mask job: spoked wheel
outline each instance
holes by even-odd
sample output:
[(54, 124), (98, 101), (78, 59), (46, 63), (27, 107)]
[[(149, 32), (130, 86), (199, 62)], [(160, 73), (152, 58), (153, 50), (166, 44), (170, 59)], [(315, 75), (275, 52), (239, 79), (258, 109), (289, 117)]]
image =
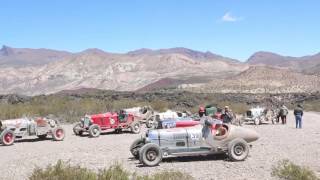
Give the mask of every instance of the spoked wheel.
[(228, 154), (229, 158), (233, 161), (242, 161), (247, 158), (247, 157), (249, 153), (249, 147), (247, 143), (247, 142), (242, 139), (236, 139), (232, 141), (231, 141), (228, 146)]
[(101, 130), (99, 126), (95, 124), (93, 126), (92, 124), (89, 128), (89, 136), (92, 137), (99, 137), (99, 136), (101, 132)]
[(55, 141), (62, 141), (65, 137), (65, 132), (63, 128), (59, 127), (58, 127), (54, 129), (52, 133), (52, 136)]
[(130, 126), (131, 131), (136, 134), (140, 133), (141, 128), (140, 123), (139, 121), (136, 121), (132, 122), (132, 124)]
[(2, 133), (1, 137), (1, 141), (3, 145), (8, 146), (13, 144), (15, 140), (15, 136), (13, 131), (11, 130), (4, 130)]
[(82, 125), (81, 121), (80, 123), (75, 124), (73, 128), (73, 131), (75, 135), (80, 136), (84, 133), (82, 132), (84, 131), (80, 130)]
[(146, 144), (140, 149), (139, 154), (139, 159), (141, 163), (147, 166), (157, 166), (162, 160), (162, 151), (158, 145), (153, 143), (150, 143)]
[(143, 140), (140, 138), (138, 139), (137, 139), (131, 144), (130, 149), (131, 154), (137, 159), (139, 159), (139, 151), (144, 144)]

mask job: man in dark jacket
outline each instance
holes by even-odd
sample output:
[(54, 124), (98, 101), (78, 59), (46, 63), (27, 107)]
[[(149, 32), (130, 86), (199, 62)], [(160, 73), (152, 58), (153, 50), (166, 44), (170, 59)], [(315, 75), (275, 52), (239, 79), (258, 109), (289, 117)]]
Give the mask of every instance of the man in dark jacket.
[(302, 105), (298, 104), (296, 108), (294, 109), (294, 113), (296, 121), (296, 128), (302, 128), (302, 122), (303, 110)]

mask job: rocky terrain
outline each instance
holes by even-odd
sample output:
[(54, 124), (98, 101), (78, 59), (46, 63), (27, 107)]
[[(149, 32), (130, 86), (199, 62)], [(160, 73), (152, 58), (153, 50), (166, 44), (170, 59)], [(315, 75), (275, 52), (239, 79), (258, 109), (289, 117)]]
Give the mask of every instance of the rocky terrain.
[(55, 93), (64, 90), (73, 90), (87, 88), (122, 91), (151, 91), (155, 89), (177, 88), (199, 92), (217, 92), (222, 93), (226, 92), (257, 93), (294, 93), (319, 91), (319, 78), (320, 55), (305, 56), (300, 58), (288, 57), (266, 52), (258, 52), (251, 56), (246, 63), (209, 52), (202, 52), (184, 48), (158, 49), (160, 50), (142, 49), (120, 54), (106, 52), (99, 49), (90, 49), (77, 53), (73, 53), (44, 49), (12, 48), (5, 46), (0, 51), (0, 94), (10, 94), (15, 93), (27, 95), (34, 95)]
[(215, 93), (213, 92), (232, 93), (297, 93), (312, 92), (316, 92), (320, 90), (320, 77), (316, 75), (309, 75), (297, 72), (294, 72), (287, 69), (279, 69), (274, 67), (260, 66), (254, 66), (234, 76), (229, 77), (221, 80), (215, 80), (208, 83), (204, 83), (197, 86), (192, 86), (184, 85), (184, 89), (189, 89), (190, 91), (203, 92), (208, 92)]
[[(247, 68), (247, 66), (224, 58), (219, 56), (207, 55), (208, 59), (199, 58), (194, 60), (189, 54), (170, 52), (167, 53), (135, 54), (130, 53), (126, 54), (115, 54), (109, 53), (96, 49), (90, 49), (85, 51), (42, 66), (32, 67), (19, 67), (21, 68), (12, 67), (0, 68), (0, 94), (17, 93), (31, 95), (52, 93), (68, 89), (91, 88), (105, 89), (127, 91), (131, 91), (139, 89), (149, 84), (164, 78), (172, 78), (187, 79), (199, 76), (212, 77), (222, 76), (225, 74), (235, 74), (240, 72)], [(238, 64), (233, 66), (232, 64)]]
[(313, 55), (300, 57), (296, 57), (284, 56), (270, 52), (266, 52), (262, 51), (260, 52), (254, 53), (247, 61), (248, 64), (265, 65), (285, 68), (298, 71), (299, 72), (303, 72), (311, 74), (314, 74), (315, 72), (313, 69), (312, 71), (313, 67), (314, 67), (320, 64), (320, 53)]
[(303, 124), (303, 129), (295, 129), (292, 113), (290, 111), (287, 125), (273, 125), (269, 124), (257, 126), (253, 125), (244, 125), (248, 128), (255, 129), (260, 135), (260, 139), (252, 144), (253, 146), (250, 150), (249, 158), (242, 162), (230, 162), (223, 156), (176, 158), (165, 160), (157, 167), (142, 167), (137, 161), (133, 159), (129, 151), (130, 144), (142, 134), (133, 134), (127, 133), (119, 134), (109, 133), (102, 135), (98, 138), (78, 137), (72, 134), (72, 125), (63, 125), (68, 134), (63, 142), (55, 142), (49, 139), (41, 141), (32, 139), (22, 140), (9, 147), (0, 146), (1, 152), (0, 174), (2, 179), (7, 179), (18, 180), (27, 178), (35, 167), (45, 167), (49, 164), (54, 164), (60, 159), (69, 162), (74, 165), (80, 165), (95, 170), (108, 167), (117, 161), (129, 170), (141, 174), (153, 173), (162, 170), (169, 170), (174, 169), (189, 173), (197, 179), (233, 179), (240, 180), (273, 179), (270, 174), (272, 166), (276, 164), (279, 160), (288, 159), (300, 165), (308, 166), (320, 176), (320, 166), (319, 162), (320, 156), (320, 144), (319, 140), (320, 136), (319, 130), (320, 126), (320, 114), (312, 112), (305, 113)]

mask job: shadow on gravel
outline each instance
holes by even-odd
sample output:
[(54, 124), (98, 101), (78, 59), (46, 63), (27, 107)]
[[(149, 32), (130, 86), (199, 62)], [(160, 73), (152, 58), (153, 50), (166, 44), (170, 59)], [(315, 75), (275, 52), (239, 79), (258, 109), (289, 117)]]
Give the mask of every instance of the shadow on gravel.
[(16, 139), (14, 143), (19, 143), (30, 142), (34, 142), (47, 141), (51, 141), (49, 140), (53, 141), (53, 139), (51, 138), (39, 139), (41, 138), (36, 138), (32, 139)]
[[(134, 134), (130, 131), (123, 131), (119, 133), (120, 132), (113, 131), (109, 131), (111, 132), (101, 132), (100, 136), (109, 135), (117, 135), (130, 134)], [(84, 134), (77, 136), (79, 137), (89, 137), (89, 133), (84, 133)], [(76, 136), (78, 135), (73, 134), (71, 135)]]
[(163, 159), (163, 162), (182, 162), (199, 161), (205, 161), (222, 160), (226, 160), (224, 161), (228, 160), (228, 159), (227, 155), (223, 154), (218, 154), (220, 155), (215, 155), (199, 156), (193, 156), (177, 157)]
[[(228, 156), (225, 154), (220, 154), (218, 155), (197, 156), (192, 156), (178, 157), (166, 158), (162, 160), (162, 163), (176, 163), (189, 162), (206, 161), (229, 161)], [(131, 161), (137, 161), (137, 167), (148, 167), (139, 163), (139, 160), (136, 160), (136, 159), (132, 157), (128, 159)], [(159, 165), (161, 166), (161, 162)]]

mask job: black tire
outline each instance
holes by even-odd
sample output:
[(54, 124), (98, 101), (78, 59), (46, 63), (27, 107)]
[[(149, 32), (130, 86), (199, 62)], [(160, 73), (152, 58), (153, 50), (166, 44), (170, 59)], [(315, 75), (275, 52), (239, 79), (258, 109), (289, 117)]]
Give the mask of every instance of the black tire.
[(89, 137), (95, 137), (93, 138), (98, 137), (99, 137), (100, 133), (101, 133), (101, 129), (98, 125), (94, 124), (90, 126), (89, 129)]
[(141, 129), (141, 125), (139, 121), (133, 121), (130, 126), (131, 133), (132, 131), (135, 135), (136, 134), (140, 133)]
[(8, 129), (4, 130), (1, 134), (1, 142), (4, 146), (8, 146), (13, 145), (13, 144), (15, 140), (15, 135), (13, 131), (11, 130)]
[(242, 161), (246, 159), (249, 153), (249, 147), (247, 143), (247, 142), (242, 139), (233, 139), (228, 145), (228, 155), (230, 159), (230, 160), (235, 161)]
[(131, 154), (135, 157), (133, 158), (139, 159), (139, 151), (144, 144), (143, 139), (139, 138), (140, 139), (137, 139), (131, 144), (130, 149)]
[(76, 124), (75, 124), (73, 128), (73, 131), (75, 135), (80, 136), (83, 134), (83, 131), (78, 129), (82, 129), (81, 128), (82, 123), (80, 122)]
[(37, 137), (42, 140), (46, 139), (47, 138), (47, 134), (42, 134), (44, 135), (38, 135)]
[(116, 129), (115, 128), (115, 133), (118, 134), (122, 133), (122, 129), (120, 128)]
[(64, 140), (65, 136), (65, 132), (63, 128), (61, 127), (57, 127), (55, 128), (54, 128), (52, 132), (52, 136), (54, 141), (60, 141)]
[(141, 147), (140, 151), (139, 152), (139, 159), (141, 164), (148, 166), (157, 166), (162, 160), (162, 151), (158, 145), (153, 143), (148, 143)]

